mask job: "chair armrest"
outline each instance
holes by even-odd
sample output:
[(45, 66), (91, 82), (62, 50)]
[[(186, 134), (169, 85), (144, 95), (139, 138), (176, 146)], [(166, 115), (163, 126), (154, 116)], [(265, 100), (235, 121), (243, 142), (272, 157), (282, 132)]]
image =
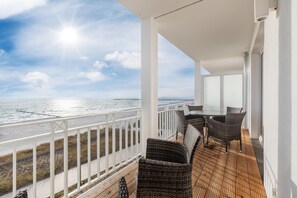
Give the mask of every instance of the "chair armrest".
[(187, 148), (183, 144), (176, 142), (169, 141), (156, 139), (149, 138), (147, 141), (147, 145), (146, 158), (148, 159), (164, 161), (168, 162), (181, 163), (187, 163)]
[(224, 131), (226, 130), (226, 126), (225, 123), (223, 123), (219, 121), (217, 121), (213, 119), (208, 119), (208, 128), (211, 130), (218, 131), (216, 130)]
[(137, 197), (192, 197), (192, 169), (191, 164), (183, 164), (168, 162), (146, 159), (140, 159), (139, 164), (137, 184)]

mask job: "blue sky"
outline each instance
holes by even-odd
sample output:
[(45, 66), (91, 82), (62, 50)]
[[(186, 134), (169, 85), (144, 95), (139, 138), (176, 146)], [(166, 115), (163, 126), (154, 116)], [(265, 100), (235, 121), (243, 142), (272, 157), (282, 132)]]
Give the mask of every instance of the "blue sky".
[[(140, 20), (126, 9), (123, 5), (114, 0), (17, 0), (0, 1), (0, 98), (64, 98), (68, 97), (107, 98), (140, 98)], [(159, 97), (194, 97), (194, 62), (161, 36), (159, 36)], [(75, 43), (64, 43), (67, 38), (61, 37), (63, 31), (70, 26), (75, 32)]]

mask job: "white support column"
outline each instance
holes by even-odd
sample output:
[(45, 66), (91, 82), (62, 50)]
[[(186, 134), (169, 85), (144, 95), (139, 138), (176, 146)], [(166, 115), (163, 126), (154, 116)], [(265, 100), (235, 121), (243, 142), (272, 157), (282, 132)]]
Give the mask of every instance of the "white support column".
[(201, 65), (200, 61), (196, 61), (195, 64), (195, 104), (198, 105), (202, 105), (203, 103), (203, 95), (202, 82), (201, 69)]
[(248, 126), (251, 137), (252, 138), (259, 138), (262, 129), (261, 118), (262, 105), (261, 90), (261, 55), (259, 54), (252, 54), (250, 55), (250, 59), (249, 76), (250, 74), (249, 89), (248, 91), (249, 95), (248, 100), (250, 105), (248, 110), (249, 126)]
[(248, 68), (250, 63), (249, 62), (249, 54), (246, 52), (244, 55), (244, 62), (243, 79), (243, 108), (247, 113), (244, 120), (244, 125), (245, 129), (248, 129), (248, 124), (249, 120), (248, 115), (248, 107), (249, 109), (248, 102)]
[(158, 102), (158, 70), (157, 66), (158, 62), (158, 31), (157, 22), (152, 18), (142, 19), (141, 28), (141, 96), (142, 118), (142, 151), (144, 156), (146, 152), (146, 142), (148, 137), (157, 138), (158, 134), (158, 112), (157, 108)]

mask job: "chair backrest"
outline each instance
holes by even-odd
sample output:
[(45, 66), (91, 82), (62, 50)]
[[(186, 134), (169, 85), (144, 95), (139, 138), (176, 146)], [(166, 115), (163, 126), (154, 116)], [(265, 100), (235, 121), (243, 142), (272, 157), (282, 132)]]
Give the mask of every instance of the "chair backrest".
[(137, 197), (164, 197), (187, 198), (192, 198), (192, 165), (187, 163), (185, 164), (176, 163), (140, 158), (138, 163), (137, 186)]
[(188, 150), (188, 163), (192, 163), (195, 152), (196, 149), (201, 136), (201, 134), (193, 125), (189, 124), (187, 128), (186, 134), (185, 136), (184, 143)]
[(177, 131), (182, 133), (184, 134), (185, 132), (186, 126), (187, 128), (186, 124), (186, 120), (185, 118), (184, 111), (182, 110), (177, 110), (175, 111), (176, 115), (177, 127)]
[(246, 114), (246, 112), (238, 113), (231, 113), (227, 112), (225, 122), (226, 125), (237, 125), (237, 124), (241, 126), (242, 121)]
[(191, 106), (189, 105), (188, 107), (189, 111), (196, 111), (203, 110), (203, 106), (202, 105), (198, 106)]
[(227, 113), (241, 113), (243, 109), (243, 108), (229, 107), (227, 105)]
[(126, 182), (124, 177), (121, 177), (119, 181), (118, 192), (118, 197), (121, 198), (129, 198), (129, 194)]

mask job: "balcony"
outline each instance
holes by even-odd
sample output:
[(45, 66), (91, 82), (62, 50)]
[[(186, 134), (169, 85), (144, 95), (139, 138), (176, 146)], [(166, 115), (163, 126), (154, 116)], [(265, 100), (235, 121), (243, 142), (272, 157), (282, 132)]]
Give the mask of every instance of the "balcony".
[[(25, 132), (31, 131), (39, 132), (39, 134), (23, 138), (10, 140), (0, 143), (0, 163), (1, 167), (0, 182), (0, 197), (12, 197), (19, 191), (27, 189), (29, 197), (63, 197), (73, 196), (108, 178), (116, 173), (117, 171), (134, 163), (142, 153), (142, 138), (141, 109), (132, 109), (118, 112), (111, 112), (107, 114), (99, 114), (38, 121), (0, 126), (0, 131), (3, 133), (13, 130), (19, 130)], [(158, 138), (167, 139), (175, 135), (175, 110), (192, 102), (158, 107)]]
[[(193, 163), (192, 181), (193, 191), (193, 197), (201, 198), (202, 197), (253, 197), (262, 198), (267, 197), (260, 175), (255, 157), (253, 148), (250, 137), (247, 131), (242, 131), (243, 143), (243, 152), (239, 153), (239, 146), (238, 142), (234, 141), (230, 143), (229, 155), (226, 155), (224, 147), (221, 143), (211, 140), (209, 147), (205, 148), (201, 141), (196, 151)], [(137, 172), (137, 163), (133, 163), (122, 170), (114, 177), (96, 186), (88, 192), (84, 193), (82, 197), (117, 197), (118, 185), (118, 181), (121, 176), (125, 176), (130, 194), (130, 197), (136, 197), (136, 182), (135, 180)], [(181, 136), (178, 141), (182, 141)]]
[[(2, 153), (9, 153), (12, 149), (12, 154), (0, 157), (2, 170), (12, 170), (12, 175), (2, 173), (1, 184), (11, 185), (11, 192), (2, 193), (0, 197), (10, 197), (20, 190), (28, 189), (29, 197), (62, 197), (74, 196), (87, 197), (117, 197), (118, 177), (125, 176), (127, 180), (131, 196), (135, 196), (135, 181), (137, 170), (137, 160), (142, 154), (141, 110), (137, 109), (100, 115), (94, 115), (42, 121), (6, 126), (1, 126), (1, 130), (33, 128), (49, 126), (52, 130), (48, 133), (0, 143)], [(225, 154), (224, 145), (211, 139), (209, 146), (205, 148), (201, 141), (196, 151), (193, 166), (192, 180), (194, 197), (217, 197), (222, 196), (233, 197), (237, 196), (246, 197), (266, 197), (265, 192), (259, 172), (250, 137), (247, 131), (243, 131), (243, 152), (239, 153), (239, 144), (235, 141), (230, 143), (229, 155)], [(187, 103), (172, 105), (158, 107), (158, 138), (174, 140), (176, 123), (174, 110), (184, 107)], [(100, 123), (81, 125), (74, 125), (79, 120), (100, 120), (101, 117), (104, 121)], [(183, 141), (180, 136), (178, 141)]]

